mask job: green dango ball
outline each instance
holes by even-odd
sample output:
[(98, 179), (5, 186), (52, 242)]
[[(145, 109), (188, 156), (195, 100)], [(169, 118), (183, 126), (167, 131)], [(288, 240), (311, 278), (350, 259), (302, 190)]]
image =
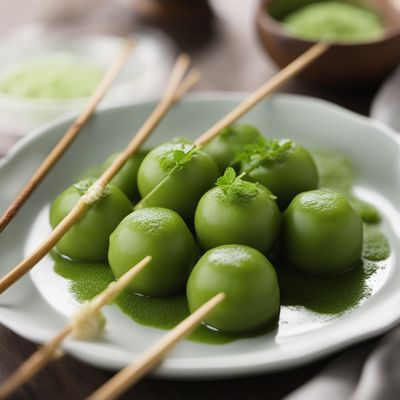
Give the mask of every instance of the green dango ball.
[[(296, 195), (302, 192), (310, 190), (317, 189), (319, 181), (317, 169), (314, 160), (308, 151), (302, 146), (291, 140), (267, 140), (264, 145), (259, 145), (254, 155), (248, 153), (248, 159), (242, 162), (241, 172), (249, 171), (244, 178), (259, 183), (265, 186), (271, 190), (273, 194), (277, 196), (277, 201), (280, 208), (284, 209)], [(258, 157), (264, 157), (263, 151), (267, 155), (262, 163), (251, 170)]]
[(192, 223), (193, 218), (196, 206), (199, 200), (204, 193), (213, 186), (219, 175), (219, 171), (217, 166), (210, 156), (201, 151), (195, 150), (195, 146), (191, 143), (186, 141), (173, 141), (161, 145), (152, 150), (144, 159), (139, 169), (138, 178), (138, 186), (141, 197), (145, 198), (144, 203), (144, 207), (164, 207), (176, 211), (187, 223)]
[[(148, 151), (144, 150), (140, 150), (135, 154), (127, 160), (127, 161), (121, 169), (111, 181), (110, 184), (114, 185), (124, 192), (130, 199), (135, 198), (139, 196), (139, 193), (137, 185), (137, 176), (140, 165)], [(115, 160), (118, 157), (119, 153), (114, 153), (107, 159), (103, 166), (102, 171), (105, 171)]]
[(362, 220), (358, 214), (343, 195), (327, 189), (320, 189), (299, 194), (293, 200), (285, 212), (283, 220), (283, 253), (289, 265), (297, 269), (314, 275), (333, 275), (345, 272), (357, 265), (361, 258), (362, 252), (363, 237)]
[(204, 152), (214, 159), (222, 173), (228, 167), (235, 157), (237, 153), (243, 149), (245, 145), (257, 142), (262, 136), (258, 130), (251, 125), (245, 124), (241, 124), (228, 127), (222, 130), (220, 134), (203, 147)]
[[(132, 211), (132, 206), (129, 200), (123, 192), (114, 186), (108, 185), (102, 197), (89, 207), (85, 213), (64, 235), (56, 245), (56, 250), (60, 253), (74, 259), (91, 262), (102, 262), (107, 260), (107, 256), (109, 243), (109, 236), (114, 230), (123, 218)], [(50, 223), (53, 229), (67, 216), (94, 181), (92, 180), (84, 180), (70, 187), (59, 195), (52, 204), (50, 210)]]
[(281, 215), (274, 196), (268, 189), (259, 184), (238, 179), (232, 168), (228, 168), (223, 177), (217, 181), (217, 186), (205, 193), (198, 204), (195, 215), (195, 229), (201, 248), (207, 250), (225, 244), (240, 244), (253, 247), (265, 254), (269, 251), (275, 242), (278, 234), (281, 220)]
[(110, 244), (108, 256), (109, 263), (116, 279), (120, 277), (142, 259), (149, 254), (153, 259), (127, 287), (139, 294), (150, 296), (167, 296), (184, 291), (185, 285), (190, 272), (195, 262), (197, 252), (194, 240), (191, 233), (182, 219), (176, 212), (168, 209), (155, 207), (142, 209), (133, 212), (123, 219), (110, 237)]
[(208, 251), (200, 258), (190, 275), (187, 285), (187, 298), (190, 311), (193, 312), (215, 295), (221, 292), (225, 293), (226, 297), (205, 319), (205, 324), (224, 332), (234, 334), (242, 334), (261, 329), (276, 321), (280, 307), (280, 297), (277, 277), (274, 268), (264, 255), (255, 249), (241, 245), (223, 245)]

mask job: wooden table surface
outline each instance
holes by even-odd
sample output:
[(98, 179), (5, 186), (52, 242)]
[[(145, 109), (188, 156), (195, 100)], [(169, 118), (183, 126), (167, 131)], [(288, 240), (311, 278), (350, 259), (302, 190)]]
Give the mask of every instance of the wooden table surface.
[[(211, 0), (215, 19), (208, 23), (182, 25), (166, 21), (161, 27), (174, 39), (176, 50), (186, 50), (193, 58), (194, 65), (202, 71), (203, 77), (196, 90), (231, 90), (235, 91), (252, 90), (274, 73), (275, 67), (264, 53), (257, 40), (254, 25), (254, 13), (258, 0)], [(43, 22), (47, 27), (76, 26), (90, 32), (126, 34), (142, 27), (143, 23), (130, 10), (130, 0), (0, 0), (0, 33), (17, 27), (21, 24)], [(280, 399), (316, 374), (332, 357), (303, 367), (279, 373), (239, 379), (214, 381), (176, 381), (146, 378), (123, 397), (148, 400), (159, 399), (168, 400), (177, 399), (247, 399), (251, 400), (266, 399)], [(110, 377), (110, 373), (87, 365), (67, 356), (53, 363), (19, 391), (13, 399), (82, 399)], [(282, 91), (313, 96), (329, 100), (361, 113), (367, 114), (375, 90), (353, 93), (327, 91), (307, 86), (295, 80), (284, 87)], [(0, 324), (0, 382), (10, 373), (30, 354), (36, 349), (36, 345), (18, 336)], [(0, 155), (5, 153), (16, 140), (0, 127)]]

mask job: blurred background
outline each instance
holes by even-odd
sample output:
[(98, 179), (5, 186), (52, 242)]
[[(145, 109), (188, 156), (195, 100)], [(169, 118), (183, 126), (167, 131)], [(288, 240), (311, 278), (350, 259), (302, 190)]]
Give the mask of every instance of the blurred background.
[[(19, 84), (22, 80), (34, 90), (37, 83), (51, 73), (47, 68), (70, 71), (74, 62), (85, 63), (86, 73), (96, 74), (92, 67), (105, 69), (117, 52), (123, 36), (134, 34), (139, 44), (103, 104), (142, 100), (159, 95), (163, 89), (166, 77), (177, 54), (182, 51), (189, 53), (203, 77), (193, 91), (252, 91), (312, 44), (312, 40), (301, 39), (285, 31), (273, 13), (279, 14), (281, 5), (285, 4), (288, 10), (315, 0), (0, 0), (0, 156), (5, 155), (12, 145), (36, 127), (62, 114), (80, 110), (90, 92), (72, 96), (66, 95), (66, 88), (61, 85), (59, 75), (51, 84), (63, 95), (58, 98), (47, 98), (38, 92), (25, 96), (19, 94), (28, 92)], [(400, 62), (400, 0), (353, 0), (372, 7), (386, 24), (381, 37), (364, 43), (335, 44), (328, 55), (310, 68), (309, 74), (293, 80), (282, 88), (282, 92), (312, 96), (331, 101), (359, 113), (376, 117), (400, 130), (400, 72), (394, 72)], [(297, 388), (320, 371), (331, 359), (287, 372), (241, 380), (196, 383), (195, 390), (189, 381), (179, 383), (148, 379), (139, 384), (137, 390), (138, 398), (154, 399), (165, 398), (178, 399), (207, 397), (224, 398), (263, 398), (267, 387), (270, 399), (277, 399)], [(48, 379), (40, 375), (28, 385), (21, 398), (27, 399), (80, 398), (109, 377), (108, 373), (86, 365), (66, 356), (46, 372)], [(8, 374), (35, 349), (34, 345), (0, 326), (0, 379)], [(6, 85), (3, 78), (25, 62), (30, 65), (23, 79), (18, 74)], [(36, 65), (29, 64), (30, 60), (47, 54), (56, 54), (57, 58), (36, 60)], [(77, 58), (66, 67), (61, 55), (74, 54)], [(53, 394), (55, 383), (63, 386), (64, 393)]]
[[(105, 68), (115, 50), (116, 37), (136, 33), (140, 45), (135, 54), (136, 59), (127, 68), (117, 82), (122, 83), (107, 99), (115, 103), (130, 100), (139, 100), (159, 94), (168, 71), (176, 55), (182, 50), (192, 55), (194, 65), (202, 71), (202, 79), (194, 91), (216, 91), (220, 90), (247, 91), (253, 90), (277, 70), (276, 62), (283, 66), (311, 44), (307, 41), (300, 44), (287, 42), (269, 21), (264, 21), (262, 16), (268, 4), (280, 1), (240, 0), (52, 0), (0, 0), (0, 74), (11, 64), (44, 52), (65, 51), (76, 52), (88, 60), (103, 63)], [(12, 96), (5, 97), (0, 94), (0, 124), (1, 144), (0, 153), (4, 154), (7, 149), (18, 137), (44, 122), (66, 112), (75, 111), (82, 106), (82, 102), (41, 101), (19, 102)], [(357, 85), (325, 85), (305, 83), (296, 79), (284, 87), (282, 91), (314, 96), (330, 100), (363, 114), (367, 114), (379, 83), (393, 68), (393, 62), (400, 59), (400, 42), (396, 41), (398, 49), (391, 58), (391, 67), (380, 71), (379, 79)], [(349, 69), (341, 63), (346, 56), (328, 60), (330, 66), (336, 71)], [(378, 1), (378, 8), (390, 0)], [(362, 63), (373, 63), (373, 57)], [(293, 1), (283, 0), (290, 5)], [(324, 84), (331, 78), (326, 77)]]

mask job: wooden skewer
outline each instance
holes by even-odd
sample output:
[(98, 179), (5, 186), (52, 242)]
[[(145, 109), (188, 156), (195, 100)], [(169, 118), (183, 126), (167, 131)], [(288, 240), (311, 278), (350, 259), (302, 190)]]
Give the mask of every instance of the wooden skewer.
[(296, 75), (329, 49), (329, 45), (324, 43), (317, 43), (297, 58), (276, 74), (273, 78), (269, 80), (254, 92), (238, 106), (230, 112), (224, 117), (198, 138), (195, 140), (195, 144), (200, 146), (206, 144), (221, 132), (221, 130), (233, 123), (257, 104), (257, 103), (280, 87), (290, 79)]
[[(35, 375), (47, 364), (53, 360), (60, 345), (63, 340), (74, 331), (76, 325), (71, 321), (66, 325), (49, 341), (41, 347), (32, 355), (10, 376), (6, 379), (0, 387), (0, 400), (4, 399), (14, 392), (27, 381)], [(123, 275), (116, 281), (110, 284), (104, 291), (94, 298), (88, 304), (90, 312), (93, 316), (104, 306), (112, 302), (140, 272), (151, 261), (151, 257), (147, 256)]]
[(224, 293), (219, 293), (180, 323), (160, 340), (151, 347), (136, 361), (122, 370), (88, 397), (87, 400), (111, 400), (116, 398), (126, 391), (128, 388), (134, 384), (143, 376), (158, 364), (162, 359), (178, 342), (189, 334), (194, 328), (198, 326), (211, 311), (226, 298)]
[[(125, 149), (113, 162), (110, 166), (94, 183), (71, 211), (57, 226), (43, 243), (29, 256), (12, 269), (10, 272), (0, 279), (0, 294), (24, 275), (40, 261), (57, 243), (61, 238), (69, 229), (86, 211), (89, 206), (101, 196), (103, 190), (123, 166), (128, 159), (138, 150), (176, 100), (179, 93), (183, 93), (180, 87), (180, 83), (189, 66), (190, 60), (189, 56), (182, 54), (178, 58), (170, 77), (164, 95), (154, 110), (144, 124), (139, 130)], [(187, 88), (191, 86), (187, 83), (184, 83)], [(194, 81), (192, 77), (190, 81), (192, 85)]]
[(174, 99), (175, 102), (179, 100), (186, 93), (200, 80), (201, 76), (200, 70), (192, 69), (187, 76), (182, 82), (179, 87)]
[(3, 214), (0, 219), (0, 233), (4, 230), (37, 186), (44, 178), (65, 152), (78, 135), (82, 128), (88, 121), (93, 114), (97, 106), (104, 96), (117, 75), (125, 64), (128, 59), (135, 44), (134, 38), (128, 37), (125, 42), (121, 50), (113, 64), (107, 70), (90, 98), (82, 111), (64, 135), (37, 169), (34, 174), (20, 192), (12, 203)]

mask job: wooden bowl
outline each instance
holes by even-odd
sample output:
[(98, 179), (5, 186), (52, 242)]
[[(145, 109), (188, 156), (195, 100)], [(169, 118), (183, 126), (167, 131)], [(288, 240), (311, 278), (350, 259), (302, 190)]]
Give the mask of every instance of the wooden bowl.
[[(299, 77), (304, 80), (314, 84), (330, 87), (351, 88), (378, 85), (400, 62), (400, 11), (388, 0), (361, 0), (354, 3), (364, 4), (375, 10), (381, 17), (384, 23), (385, 31), (382, 39), (360, 43), (333, 43), (328, 52), (306, 69)], [(286, 65), (316, 42), (297, 37), (287, 31), (279, 21), (286, 15), (304, 5), (317, 2), (319, 0), (261, 0), (256, 16), (256, 26), (262, 44), (273, 60), (281, 67)]]

